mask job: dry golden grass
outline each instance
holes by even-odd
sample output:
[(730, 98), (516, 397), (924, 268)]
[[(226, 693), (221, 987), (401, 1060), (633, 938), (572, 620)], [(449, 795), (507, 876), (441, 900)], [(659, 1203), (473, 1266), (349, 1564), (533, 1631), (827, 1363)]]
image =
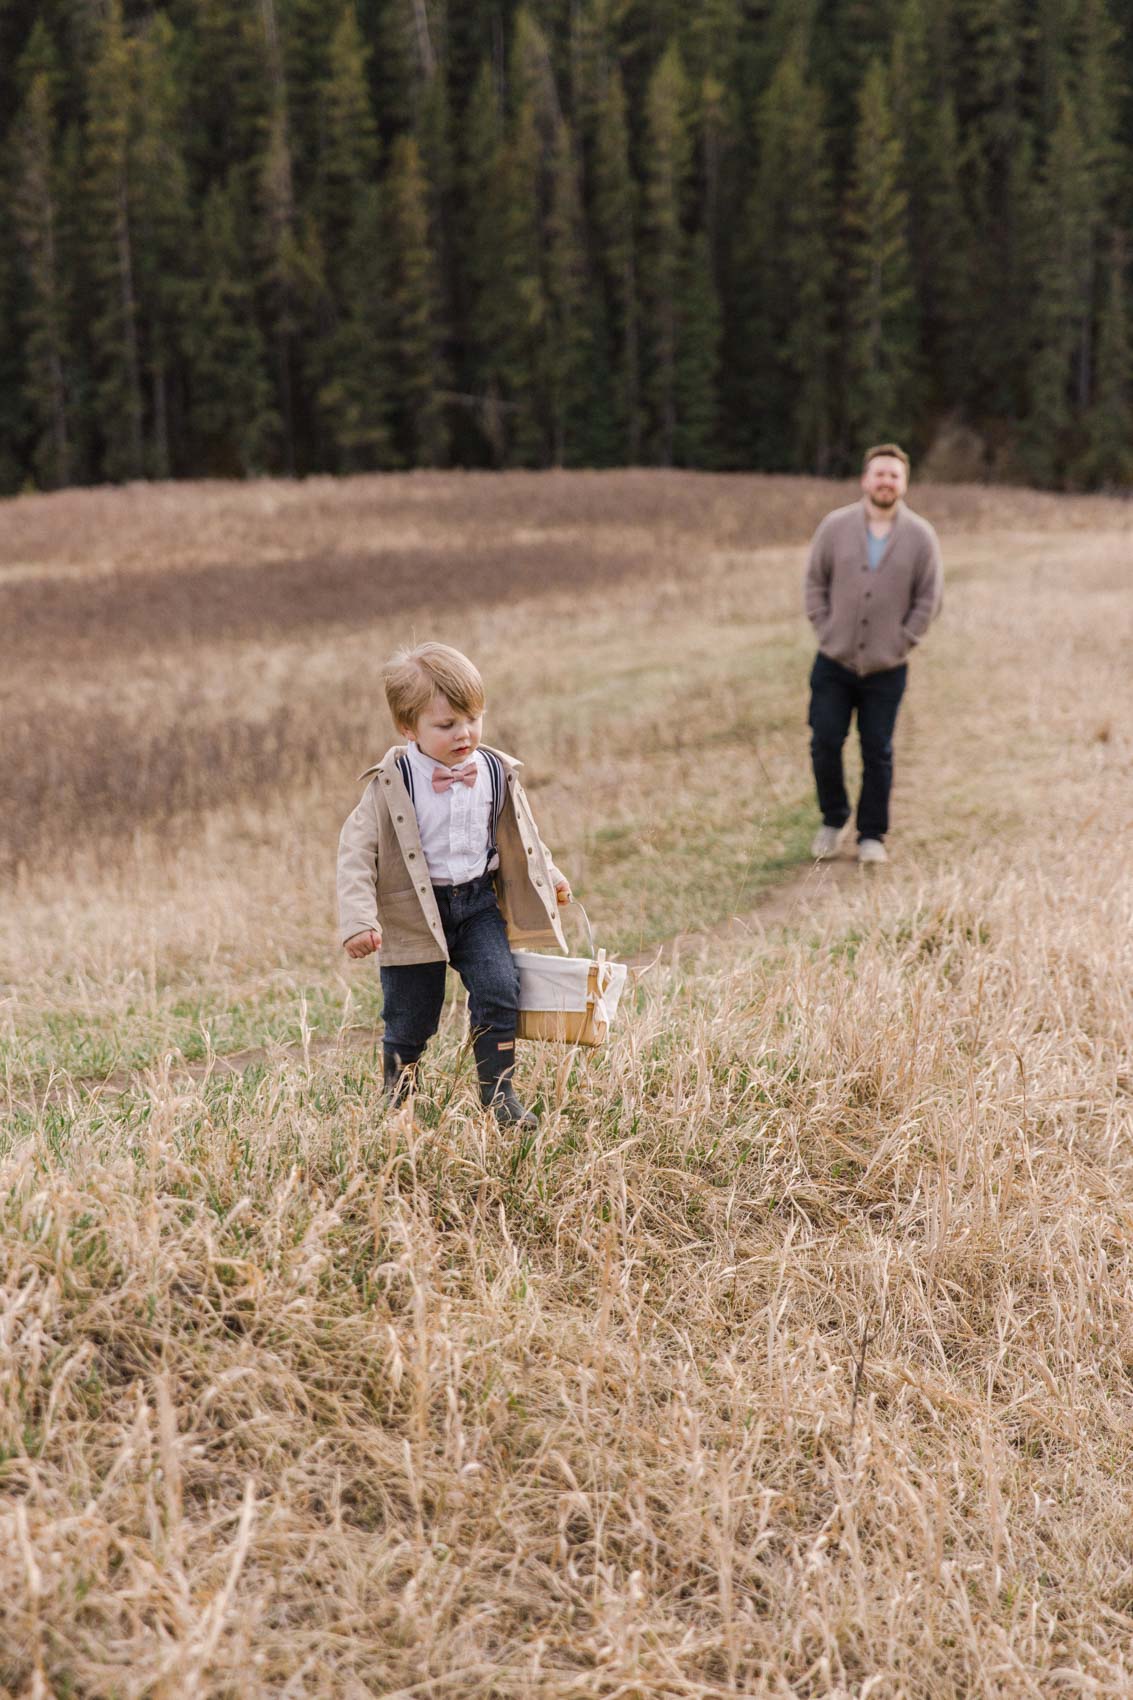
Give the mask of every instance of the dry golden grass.
[[(373, 1053), (315, 1056), (311, 1036), (375, 1017), (371, 974), (340, 965), (328, 913), (333, 836), (363, 763), (383, 745), (373, 663), (406, 629), (393, 617), (290, 623), (199, 643), (152, 634), (135, 657), (97, 654), (63, 629), (60, 662), (8, 667), (4, 701), (100, 719), (134, 791), (41, 789), (45, 821), (0, 910), (0, 1015), (7, 1135), (0, 1162), (0, 1693), (15, 1696), (382, 1696), (650, 1700), (759, 1695), (897, 1700), (1133, 1693), (1133, 908), (1125, 510), (1118, 504), (946, 491), (919, 504), (942, 520), (950, 575), (946, 616), (918, 661), (901, 725), (894, 864), (873, 880), (798, 875), (787, 926), (759, 922), (652, 975), (606, 1052), (585, 1059), (527, 1046), (520, 1072), (545, 1111), (538, 1137), (518, 1147), (473, 1110), (453, 1004), (415, 1118), (381, 1113)], [(23, 571), (255, 569), (271, 554), (361, 556), (354, 531), (380, 509), (436, 557), (490, 526), (504, 549), (558, 527), (586, 563), (584, 595), (562, 582), (472, 610), (447, 600), (428, 625), (483, 660), (497, 741), (527, 757), (539, 818), (605, 934), (627, 944), (752, 907), (776, 865), (797, 860), (811, 823), (802, 721), (807, 643), (797, 615), (799, 541), (840, 492), (787, 481), (631, 478), (399, 479), (314, 488), (93, 493), (12, 505)], [(242, 1078), (190, 1075), (182, 1058), (246, 1041), (268, 1051)], [(182, 790), (162, 808), (136, 765), (148, 738), (158, 762), (176, 726)], [(272, 764), (232, 738), (235, 724), (285, 727)], [(88, 1077), (127, 1058), (140, 1068), (129, 1092), (100, 1092)], [(82, 776), (43, 720), (37, 742), (49, 772)]]

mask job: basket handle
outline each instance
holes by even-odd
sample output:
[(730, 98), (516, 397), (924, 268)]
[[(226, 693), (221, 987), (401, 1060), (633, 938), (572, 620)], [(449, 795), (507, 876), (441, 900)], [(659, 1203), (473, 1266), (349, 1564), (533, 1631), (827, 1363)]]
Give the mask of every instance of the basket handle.
[(597, 958), (597, 953), (592, 928), (585, 909), (580, 902), (572, 897), (569, 903), (566, 907), (577, 911), (581, 917), (585, 928), (591, 958)]

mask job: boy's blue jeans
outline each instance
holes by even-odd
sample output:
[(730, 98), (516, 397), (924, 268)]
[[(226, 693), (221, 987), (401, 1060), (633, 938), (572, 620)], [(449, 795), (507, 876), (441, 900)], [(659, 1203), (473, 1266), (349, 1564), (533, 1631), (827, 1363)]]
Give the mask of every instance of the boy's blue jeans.
[[(491, 1034), (497, 1041), (514, 1041), (517, 1021), (519, 980), (490, 873), (462, 885), (434, 887), (452, 965), (468, 990), (470, 1027), (473, 1035)], [(416, 1062), (437, 1029), (444, 1002), (446, 963), (438, 961), (380, 968), (384, 1013), (384, 1049), (387, 1056), (397, 1056), (403, 1067)]]

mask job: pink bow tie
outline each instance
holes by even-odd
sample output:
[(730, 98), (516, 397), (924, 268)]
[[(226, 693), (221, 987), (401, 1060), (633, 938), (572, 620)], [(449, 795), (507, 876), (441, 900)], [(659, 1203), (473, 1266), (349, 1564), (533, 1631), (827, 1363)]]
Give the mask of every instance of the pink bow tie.
[(447, 791), (458, 782), (470, 787), (476, 785), (477, 775), (477, 763), (473, 760), (457, 768), (449, 769), (439, 766), (434, 767), (432, 777), (432, 787), (437, 792), (442, 793)]

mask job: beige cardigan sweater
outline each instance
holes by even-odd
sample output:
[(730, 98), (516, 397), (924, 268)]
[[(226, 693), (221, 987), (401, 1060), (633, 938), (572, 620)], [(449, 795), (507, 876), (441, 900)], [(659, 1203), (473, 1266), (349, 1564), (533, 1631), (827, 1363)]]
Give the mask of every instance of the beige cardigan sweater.
[[(362, 778), (373, 777), (341, 831), (338, 856), (338, 909), (342, 942), (379, 924), (382, 930), (381, 963), (391, 966), (449, 960), (441, 918), (427, 870), (413, 805), (396, 762), (407, 746), (397, 744)], [(566, 951), (554, 886), (561, 877), (539, 835), (517, 772), (522, 764), (502, 751), (493, 750), (505, 770), (506, 792), (496, 831), (499, 866), (494, 882), (512, 946), (556, 946)]]
[(805, 578), (805, 607), (823, 654), (862, 676), (900, 665), (925, 632), (942, 605), (943, 569), (938, 538), (931, 524), (899, 502), (885, 552), (876, 570), (869, 567), (866, 507), (864, 500), (831, 512), (821, 523), (811, 543)]

